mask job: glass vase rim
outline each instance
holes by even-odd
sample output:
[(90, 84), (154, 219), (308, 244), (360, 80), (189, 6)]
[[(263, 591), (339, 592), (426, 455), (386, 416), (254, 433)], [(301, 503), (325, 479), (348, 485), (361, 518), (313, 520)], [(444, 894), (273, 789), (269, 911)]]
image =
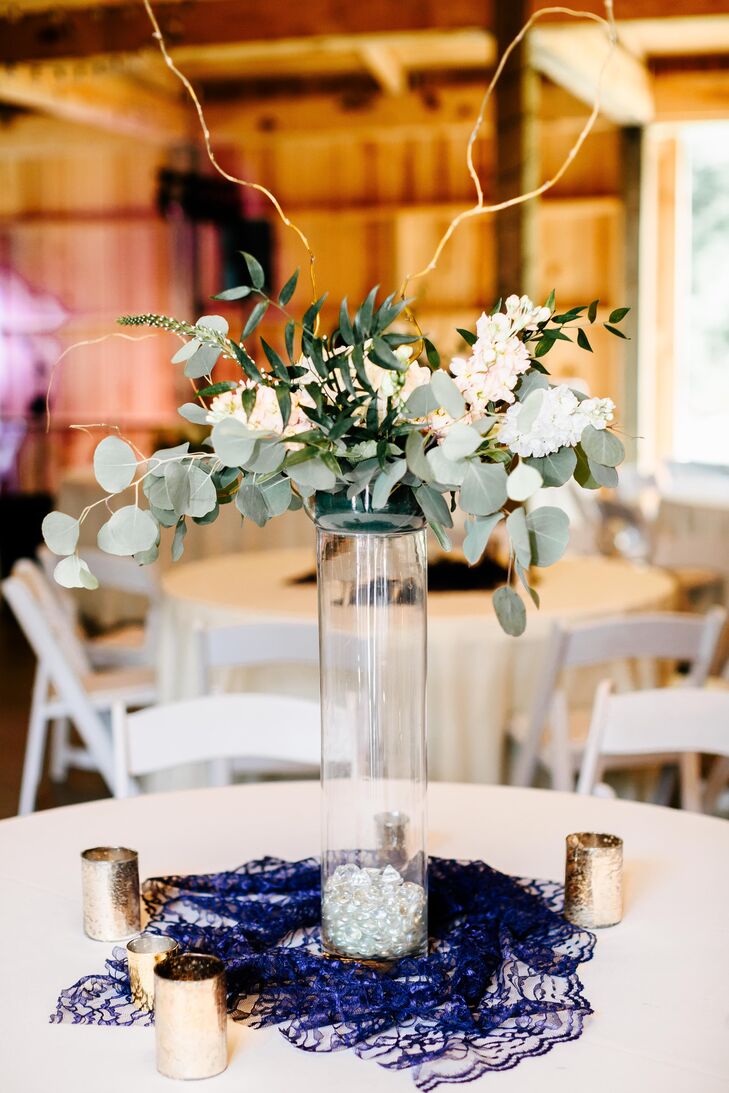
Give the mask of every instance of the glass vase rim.
[(427, 521), (411, 491), (401, 491), (382, 508), (373, 508), (372, 493), (369, 488), (349, 499), (344, 491), (333, 493), (316, 493), (306, 501), (306, 510), (318, 530), (341, 535), (375, 535), (392, 536), (403, 535), (425, 530)]

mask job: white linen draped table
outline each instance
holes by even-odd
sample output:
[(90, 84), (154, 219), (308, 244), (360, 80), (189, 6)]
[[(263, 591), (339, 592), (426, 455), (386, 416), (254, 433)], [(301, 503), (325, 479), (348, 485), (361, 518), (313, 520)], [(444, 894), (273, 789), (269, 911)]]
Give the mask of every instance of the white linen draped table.
[[(663, 571), (600, 557), (572, 557), (536, 574), (541, 610), (529, 606), (527, 633), (519, 639), (508, 638), (498, 626), (487, 591), (431, 592), (428, 601), (428, 760), (431, 779), (498, 783), (503, 778), (504, 736), (511, 716), (527, 711), (539, 669), (547, 649), (550, 630), (556, 619), (571, 621), (617, 613), (664, 609), (674, 605), (675, 580)], [(314, 553), (303, 548), (227, 555), (170, 568), (162, 576), (162, 606), (158, 656), (160, 700), (169, 701), (199, 694), (200, 677), (195, 638), (195, 628), (254, 621), (317, 620), (316, 583), (297, 583), (297, 579), (315, 571)], [(315, 668), (287, 667), (227, 671), (222, 682), (226, 689), (268, 691), (318, 699), (318, 678)]]
[[(578, 1042), (558, 1045), (545, 1056), (526, 1059), (513, 1070), (487, 1075), (469, 1088), (505, 1093), (659, 1093), (726, 1093), (729, 1073), (729, 869), (729, 822), (641, 804), (514, 788), (436, 784), (429, 789), (430, 852), (440, 856), (482, 860), (512, 875), (556, 879), (563, 878), (565, 837), (571, 831), (588, 830), (618, 834), (625, 842), (625, 914), (622, 924), (599, 932), (594, 958), (578, 970), (594, 1012)], [(4, 1093), (169, 1093), (170, 1081), (155, 1073), (153, 1029), (48, 1024), (59, 991), (86, 974), (102, 970), (113, 945), (87, 940), (82, 931), (79, 853), (92, 845), (128, 845), (140, 852), (140, 877), (225, 870), (266, 854), (293, 860), (319, 853), (319, 789), (315, 783), (287, 783), (186, 791), (58, 809), (0, 823), (0, 967), (0, 1087)], [(230, 1065), (210, 1089), (286, 1093), (373, 1093), (412, 1093), (415, 1085), (405, 1072), (386, 1071), (347, 1052), (317, 1055), (296, 1050), (275, 1029), (255, 1030), (229, 1022)]]

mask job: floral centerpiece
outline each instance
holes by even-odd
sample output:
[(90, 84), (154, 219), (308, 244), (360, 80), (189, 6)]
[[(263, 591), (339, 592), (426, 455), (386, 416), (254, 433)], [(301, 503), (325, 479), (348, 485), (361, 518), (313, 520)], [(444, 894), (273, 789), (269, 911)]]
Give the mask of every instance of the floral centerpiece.
[[(598, 301), (557, 314), (553, 294), (543, 307), (515, 295), (478, 318), (475, 330), (459, 330), (465, 349), (444, 368), (435, 345), (418, 328), (407, 300), (393, 293), (380, 301), (375, 287), (353, 314), (342, 300), (335, 330), (321, 331), (322, 295), (297, 320), (288, 310), (298, 280), (295, 273), (274, 298), (266, 292), (263, 269), (255, 258), (245, 254), (250, 283), (224, 291), (217, 299), (253, 302), (239, 340), (231, 336), (226, 318), (208, 314), (193, 324), (154, 314), (124, 317), (123, 326), (146, 326), (177, 334), (183, 343), (172, 359), (191, 381), (195, 398), (178, 409), (184, 420), (210, 428), (198, 452), (185, 443), (145, 458), (119, 435), (107, 435), (94, 450), (94, 470), (107, 504), (125, 491), (133, 491), (131, 502), (116, 508), (97, 534), (100, 549), (147, 564), (158, 557), (162, 528), (174, 528), (172, 558), (181, 554), (188, 522), (211, 524), (226, 503), (259, 525), (303, 504), (316, 522), (322, 728), (322, 945), (333, 956), (380, 963), (424, 954), (427, 948), (426, 751), (426, 524), (445, 549), (457, 505), (466, 514), (463, 550), (471, 565), (479, 561), (496, 526), (503, 520), (509, 544), (509, 579), (492, 597), (503, 630), (516, 637), (526, 628), (526, 608), (515, 582), (538, 604), (538, 593), (530, 586), (530, 567), (551, 565), (563, 555), (568, 539), (568, 516), (558, 507), (525, 507), (541, 486), (560, 486), (572, 477), (584, 488), (614, 485), (624, 448), (612, 429), (614, 405), (608, 398), (588, 398), (565, 385), (551, 386), (543, 360), (557, 341), (577, 339), (577, 345), (591, 349), (581, 318), (596, 322)], [(93, 587), (98, 583), (76, 548), (87, 509), (77, 518), (54, 511), (42, 527), (48, 548), (63, 556), (54, 574), (63, 585)], [(260, 353), (252, 348), (252, 337), (270, 307), (282, 314), (281, 344), (278, 349), (260, 337)], [(215, 381), (213, 371), (221, 357), (233, 363), (238, 378)], [(627, 309), (617, 310), (606, 327), (614, 334)]]
[[(418, 329), (407, 300), (392, 294), (379, 302), (375, 287), (353, 315), (343, 299), (336, 329), (323, 334), (319, 316), (326, 297), (321, 295), (298, 320), (287, 309), (297, 284), (296, 272), (274, 298), (265, 291), (263, 269), (253, 256), (244, 254), (250, 283), (222, 292), (215, 300), (255, 300), (239, 340), (235, 340), (224, 317), (209, 314), (192, 323), (154, 314), (122, 317), (122, 326), (148, 326), (178, 335), (184, 342), (171, 359), (191, 381), (195, 398), (178, 409), (184, 420), (211, 428), (200, 452), (190, 451), (188, 442), (146, 458), (118, 435), (105, 436), (94, 452), (95, 477), (106, 492), (100, 504), (133, 489), (133, 501), (116, 509), (98, 533), (99, 548), (149, 565), (158, 557), (161, 528), (173, 528), (172, 557), (181, 556), (188, 522), (213, 523), (224, 504), (235, 504), (242, 517), (259, 525), (303, 504), (311, 511), (375, 513), (393, 508), (422, 515), (443, 548), (450, 549), (448, 533), (456, 506), (466, 514), (464, 552), (470, 564), (478, 562), (496, 525), (504, 520), (509, 543), (510, 570), (536, 604), (539, 596), (529, 584), (529, 566), (548, 566), (560, 559), (568, 542), (568, 518), (560, 508), (542, 506), (527, 514), (526, 504), (539, 488), (561, 486), (572, 477), (586, 490), (615, 485), (624, 448), (613, 427), (615, 404), (608, 398), (589, 398), (564, 384), (550, 385), (544, 359), (556, 342), (568, 340), (591, 351), (585, 326), (596, 322), (598, 301), (557, 314), (553, 293), (543, 307), (515, 294), (478, 318), (475, 330), (459, 330), (465, 350), (444, 369), (436, 346)], [(44, 521), (43, 534), (49, 549), (62, 557), (55, 570), (56, 581), (68, 587), (96, 587), (97, 581), (77, 551), (80, 528), (88, 509), (76, 517), (53, 511)], [(524, 631), (527, 611), (511, 579), (492, 596), (496, 613), (505, 632), (516, 636)], [(260, 353), (251, 349), (251, 340), (269, 307), (281, 314), (282, 338), (279, 350), (260, 337)], [(228, 358), (241, 373), (237, 380), (214, 381), (213, 372), (220, 358)], [(617, 326), (629, 309), (619, 308), (612, 313), (605, 329), (623, 338)]]

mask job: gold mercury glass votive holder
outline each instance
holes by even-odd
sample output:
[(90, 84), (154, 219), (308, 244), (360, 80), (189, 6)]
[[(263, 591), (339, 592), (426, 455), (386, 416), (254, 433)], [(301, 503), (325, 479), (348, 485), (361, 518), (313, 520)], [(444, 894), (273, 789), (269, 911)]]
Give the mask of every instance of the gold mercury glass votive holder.
[(622, 887), (623, 855), (623, 840), (615, 835), (583, 832), (568, 835), (566, 839), (566, 860), (564, 917), (575, 925), (591, 929), (613, 926), (621, 921), (623, 910)]
[(154, 1009), (155, 978), (154, 973), (155, 966), (165, 960), (179, 950), (178, 942), (168, 936), (153, 934), (142, 934), (128, 942), (126, 947), (132, 999), (139, 1010), (150, 1011)]
[(138, 856), (136, 851), (123, 847), (95, 847), (81, 852), (82, 870), (83, 913), (84, 931), (90, 939), (103, 941), (115, 941), (125, 939), (141, 932)]
[(185, 952), (172, 955), (155, 966), (155, 1026), (157, 1070), (169, 1078), (188, 1080), (208, 1078), (221, 1073), (227, 1067), (227, 1019), (224, 963), (216, 957), (198, 953)]

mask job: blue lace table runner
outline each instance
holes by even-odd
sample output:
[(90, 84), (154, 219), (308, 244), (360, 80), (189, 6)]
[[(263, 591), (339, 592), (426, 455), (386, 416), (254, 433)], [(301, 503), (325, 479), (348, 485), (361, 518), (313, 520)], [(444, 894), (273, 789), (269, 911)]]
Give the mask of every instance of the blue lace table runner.
[[(150, 917), (146, 931), (173, 936), (183, 949), (213, 953), (225, 961), (230, 1016), (255, 1027), (276, 1026), (295, 1047), (316, 1053), (347, 1049), (386, 1068), (409, 1071), (418, 1089), (428, 1092), (442, 1083), (466, 1083), (488, 1072), (511, 1069), (525, 1057), (544, 1054), (558, 1043), (579, 1038), (590, 1010), (576, 968), (593, 955), (595, 936), (561, 918), (562, 887), (552, 882), (511, 878), (481, 862), (429, 859), (429, 955), (404, 959), (384, 971), (323, 956), (320, 944), (320, 868), (315, 858), (292, 863), (269, 857), (219, 874), (154, 878), (144, 883), (143, 898)], [(152, 1024), (152, 1016), (136, 1009), (131, 1001), (124, 948), (116, 947), (104, 973), (86, 976), (62, 992), (50, 1022), (117, 1025)]]

